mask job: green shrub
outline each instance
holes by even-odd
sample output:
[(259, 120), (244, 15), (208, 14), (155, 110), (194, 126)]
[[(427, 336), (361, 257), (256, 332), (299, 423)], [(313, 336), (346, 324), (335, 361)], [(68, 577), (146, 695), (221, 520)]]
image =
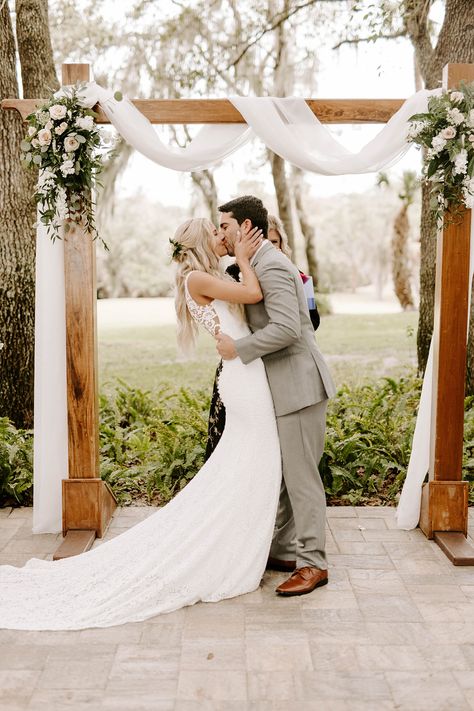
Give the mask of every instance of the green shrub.
[(21, 505), (28, 506), (32, 504), (33, 452), (33, 439), (31, 431), (16, 429), (7, 418), (0, 418), (0, 506), (16, 506)]
[[(145, 503), (164, 504), (186, 485), (203, 464), (205, 451), (210, 392), (180, 389), (177, 393), (165, 388), (152, 392), (132, 388), (120, 381), (114, 391), (100, 396), (100, 423), (101, 475), (111, 486), (120, 504)], [(330, 404), (328, 412), (326, 446), (320, 468), (329, 504), (383, 504), (394, 503), (403, 483), (408, 463), (420, 392), (421, 381), (413, 375), (396, 380), (387, 379), (355, 388), (344, 386)], [(33, 432), (18, 430), (5, 418), (0, 418), (0, 505), (30, 505), (32, 501)], [(466, 400), (464, 464), (464, 477), (471, 482), (470, 502), (474, 504), (474, 397)]]
[(368, 384), (355, 388), (343, 387), (331, 402), (328, 411), (326, 445), (320, 468), (329, 502), (333, 504), (386, 504), (394, 501), (403, 483), (409, 459), (422, 381), (413, 376), (395, 380), (388, 378), (373, 384)]

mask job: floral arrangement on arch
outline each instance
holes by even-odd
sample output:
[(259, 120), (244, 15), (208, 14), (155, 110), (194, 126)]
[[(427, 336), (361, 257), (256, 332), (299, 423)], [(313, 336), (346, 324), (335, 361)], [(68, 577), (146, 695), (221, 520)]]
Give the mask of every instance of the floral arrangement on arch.
[(98, 176), (103, 166), (102, 157), (99, 152), (101, 145), (101, 136), (94, 120), (98, 116), (94, 111), (81, 105), (80, 92), (84, 85), (79, 83), (75, 86), (65, 87), (48, 101), (27, 117), (28, 132), (21, 144), (23, 164), (27, 167), (40, 169), (34, 197), (38, 205), (39, 219), (48, 229), (48, 233), (53, 241), (60, 236), (60, 226), (67, 233), (73, 223), (80, 225), (96, 239), (97, 235), (94, 217), (93, 187), (99, 185)]
[(431, 97), (428, 102), (428, 112), (416, 114), (408, 119), (411, 123), (408, 133), (408, 140), (426, 149), (426, 156), (423, 168), (423, 179), (431, 185), (431, 207), (436, 216), (439, 227), (442, 223), (445, 213), (448, 209), (451, 220), (457, 218), (464, 208), (474, 208), (474, 84), (461, 83), (459, 90), (445, 90), (440, 95)]

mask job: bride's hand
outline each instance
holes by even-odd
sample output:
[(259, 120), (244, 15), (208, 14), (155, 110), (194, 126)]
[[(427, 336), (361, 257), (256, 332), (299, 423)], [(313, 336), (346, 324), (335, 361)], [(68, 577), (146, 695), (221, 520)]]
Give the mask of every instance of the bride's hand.
[(234, 248), (236, 260), (239, 263), (250, 260), (262, 243), (263, 240), (262, 235), (262, 229), (255, 227), (244, 235), (239, 230), (239, 235)]

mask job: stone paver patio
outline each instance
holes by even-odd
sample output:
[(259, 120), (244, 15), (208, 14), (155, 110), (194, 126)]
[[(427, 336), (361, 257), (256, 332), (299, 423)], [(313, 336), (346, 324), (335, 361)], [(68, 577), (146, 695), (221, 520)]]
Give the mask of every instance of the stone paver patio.
[[(329, 585), (303, 597), (277, 598), (273, 589), (285, 576), (279, 573), (266, 573), (259, 591), (217, 604), (200, 604), (142, 623), (73, 632), (21, 632), (0, 630), (0, 707), (2, 711), (103, 711), (192, 711), (215, 709), (229, 711), (259, 710), (338, 711), (474, 711), (474, 568), (453, 567), (435, 543), (428, 541), (419, 530), (408, 532), (396, 530), (392, 508), (333, 507), (328, 510)], [(59, 543), (59, 535), (31, 535), (31, 509), (0, 509), (0, 563), (21, 565), (32, 556), (48, 558)], [(151, 508), (132, 508), (117, 511), (106, 538), (113, 537), (155, 510)], [(471, 514), (471, 532), (474, 528), (474, 510)]]

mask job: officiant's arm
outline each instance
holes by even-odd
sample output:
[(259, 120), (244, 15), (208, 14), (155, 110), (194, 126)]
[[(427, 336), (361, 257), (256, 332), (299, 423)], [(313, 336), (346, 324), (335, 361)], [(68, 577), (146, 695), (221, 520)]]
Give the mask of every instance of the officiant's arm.
[(248, 363), (260, 357), (287, 347), (297, 341), (301, 335), (301, 330), (298, 299), (293, 275), (283, 267), (273, 264), (267, 269), (258, 274), (264, 298), (265, 309), (269, 318), (268, 324), (263, 328), (250, 335), (235, 341), (235, 348), (243, 363)]

